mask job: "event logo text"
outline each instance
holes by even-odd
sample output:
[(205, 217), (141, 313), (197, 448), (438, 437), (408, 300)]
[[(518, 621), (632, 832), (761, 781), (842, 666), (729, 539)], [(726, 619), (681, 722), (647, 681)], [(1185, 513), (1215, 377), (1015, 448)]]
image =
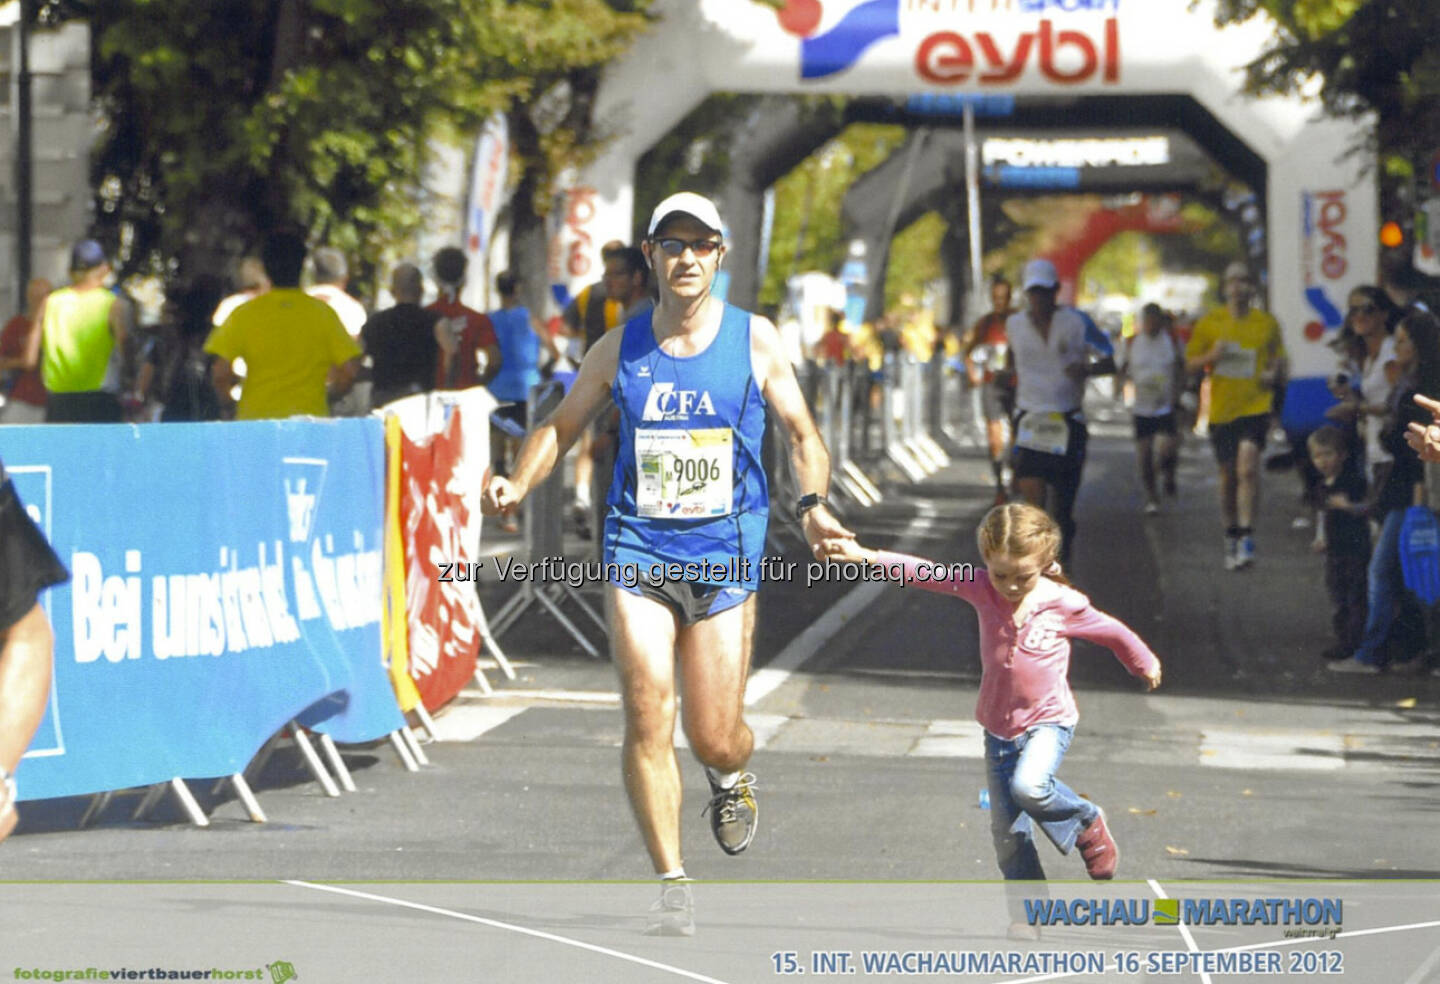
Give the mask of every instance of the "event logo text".
[(256, 544), (253, 563), (242, 563), (241, 552), (222, 546), (215, 570), (154, 574), (149, 579), (149, 597), (145, 596), (145, 575), (141, 550), (125, 550), (122, 573), (106, 569), (97, 555), (81, 551), (71, 555), (74, 647), (76, 663), (140, 659), (146, 651), (144, 631), (147, 602), (150, 615), (150, 653), (157, 659), (241, 652), (295, 642), (302, 636), (298, 623), (324, 617), (335, 632), (379, 622), (382, 591), (382, 561), (379, 547), (366, 550), (363, 536), (357, 532), (350, 552), (336, 552), (332, 536), (317, 537), (304, 552), (287, 557), (282, 542)]

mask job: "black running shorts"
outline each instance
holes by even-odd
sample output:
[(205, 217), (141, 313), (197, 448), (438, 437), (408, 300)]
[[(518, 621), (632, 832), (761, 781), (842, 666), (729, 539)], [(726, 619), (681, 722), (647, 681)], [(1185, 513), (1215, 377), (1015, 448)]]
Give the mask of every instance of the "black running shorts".
[(40, 531), (33, 523), (16, 494), (13, 485), (0, 469), (0, 632), (7, 631), (35, 606), (40, 591), (68, 580), (69, 574)]
[(1258, 451), (1263, 452), (1269, 427), (1269, 414), (1241, 417), (1223, 424), (1210, 424), (1209, 435), (1217, 462), (1223, 466), (1233, 465), (1237, 459), (1239, 444), (1243, 441), (1250, 441), (1256, 445)]

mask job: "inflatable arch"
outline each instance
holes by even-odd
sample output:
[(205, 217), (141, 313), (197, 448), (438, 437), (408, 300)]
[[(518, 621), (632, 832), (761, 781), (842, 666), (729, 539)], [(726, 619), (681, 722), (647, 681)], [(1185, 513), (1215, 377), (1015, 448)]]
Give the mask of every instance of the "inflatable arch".
[[(1354, 149), (1365, 142), (1367, 123), (1327, 116), (1316, 99), (1303, 96), (1254, 98), (1241, 93), (1242, 67), (1262, 52), (1274, 26), (1262, 17), (1221, 29), (1214, 24), (1213, 1), (1135, 0), (789, 0), (783, 11), (748, 0), (661, 0), (659, 21), (604, 78), (596, 115), (614, 136), (599, 158), (578, 177), (553, 238), (551, 280), (574, 288), (599, 277), (599, 244), (613, 238), (628, 239), (634, 230), (634, 171), (637, 158), (709, 95), (718, 92), (892, 97), (906, 99), (920, 93), (1011, 96), (1022, 102), (1028, 98), (1189, 96), (1264, 166), (1265, 267), (1269, 308), (1285, 327), (1294, 377), (1286, 418), (1298, 426), (1325, 402), (1323, 379), (1334, 366), (1326, 337), (1339, 326), (1348, 289), (1375, 279), (1378, 261), (1378, 194), (1370, 158)], [(759, 237), (758, 223), (748, 219), (731, 227), (732, 238)]]

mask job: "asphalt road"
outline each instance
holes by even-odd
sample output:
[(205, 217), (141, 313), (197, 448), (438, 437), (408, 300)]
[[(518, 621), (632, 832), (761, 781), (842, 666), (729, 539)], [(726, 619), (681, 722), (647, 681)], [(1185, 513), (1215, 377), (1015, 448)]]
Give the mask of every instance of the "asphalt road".
[[(1165, 685), (1147, 696), (1105, 650), (1078, 644), (1071, 671), (1083, 718), (1061, 776), (1105, 807), (1121, 850), (1120, 890), (1145, 894), (1201, 880), (1312, 896), (1323, 879), (1440, 879), (1440, 677), (1391, 675), (1361, 678), (1329, 674), (1318, 654), (1329, 641), (1320, 559), (1308, 551), (1311, 529), (1293, 529), (1299, 485), (1289, 473), (1266, 474), (1257, 566), (1247, 573), (1222, 570), (1214, 469), (1206, 445), (1192, 440), (1183, 458), (1180, 495), (1156, 518), (1141, 517), (1125, 423), (1098, 421), (1078, 511), (1080, 528), (1072, 577), (1096, 604), (1137, 628), (1164, 660)], [(170, 801), (144, 822), (128, 819), (134, 800), (121, 797), (89, 829), (77, 830), (81, 799), (27, 804), (20, 832), (0, 849), (0, 877), (9, 881), (155, 880), (576, 882), (581, 895), (651, 876), (619, 782), (620, 714), (609, 663), (588, 659), (549, 617), (534, 610), (500, 640), (521, 674), (488, 699), (467, 693), (438, 719), (443, 741), (426, 746), (432, 765), (408, 775), (385, 745), (345, 752), (360, 791), (330, 800), (308, 780), (292, 750), (281, 749), (255, 785), (272, 822), (252, 825), (229, 793), (208, 797), (208, 783), (193, 783), (214, 821), (210, 829), (192, 829)], [(683, 843), (689, 874), (704, 881), (976, 881), (964, 897), (997, 893), (973, 707), (979, 674), (974, 616), (963, 603), (890, 585), (771, 583), (764, 592), (748, 713), (756, 730), (762, 830), (739, 859), (720, 853), (702, 817), (704, 777), (686, 755)], [(894, 489), (880, 508), (846, 517), (865, 541), (945, 560), (975, 560), (973, 525), (989, 504), (988, 468), (969, 450), (931, 481)], [(568, 925), (630, 942), (650, 889), (641, 884), (639, 909), (589, 922), (562, 903), (495, 903), (480, 918), (562, 933)], [(246, 886), (206, 895), (200, 911), (268, 938)], [(1406, 898), (1410, 922), (1440, 921), (1440, 886), (1373, 888), (1377, 898)], [(76, 902), (56, 886), (10, 885), (5, 902), (59, 915)], [(769, 980), (768, 954), (738, 944), (745, 972), (710, 967), (704, 980)], [(1053, 879), (1084, 879), (1083, 863), (1042, 846), (1042, 860)], [(1440, 941), (1432, 925), (1403, 976), (1348, 979), (1405, 982)], [(457, 887), (434, 905), (475, 916), (475, 895)], [(452, 980), (452, 970), (435, 963), (434, 976), (378, 974), (374, 980)], [(32, 928), (26, 954), (51, 954), (55, 938)], [(93, 903), (113, 921), (133, 902), (102, 900)], [(493, 612), (508, 588), (488, 582), (481, 593)], [(342, 903), (291, 887), (314, 909)], [(1003, 917), (996, 910), (975, 923), (982, 937)], [(874, 901), (883, 913), (922, 889), (900, 889), (901, 901)], [(575, 979), (674, 979), (591, 973)], [(1056, 890), (1090, 894), (1101, 887), (1084, 882)], [(158, 932), (151, 953), (180, 943)], [(804, 566), (799, 544), (786, 538), (787, 555)], [(759, 899), (774, 900), (774, 885), (757, 888)], [(126, 899), (140, 886), (109, 886)], [(860, 899), (870, 889), (838, 887)]]

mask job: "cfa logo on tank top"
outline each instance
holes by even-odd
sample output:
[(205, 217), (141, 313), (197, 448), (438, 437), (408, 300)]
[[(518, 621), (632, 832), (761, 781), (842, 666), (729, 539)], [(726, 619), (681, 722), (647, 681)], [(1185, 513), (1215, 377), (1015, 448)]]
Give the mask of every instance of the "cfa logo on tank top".
[(686, 420), (693, 415), (715, 416), (714, 404), (708, 391), (676, 390), (674, 382), (657, 382), (652, 384), (643, 410), (642, 421), (655, 421)]

